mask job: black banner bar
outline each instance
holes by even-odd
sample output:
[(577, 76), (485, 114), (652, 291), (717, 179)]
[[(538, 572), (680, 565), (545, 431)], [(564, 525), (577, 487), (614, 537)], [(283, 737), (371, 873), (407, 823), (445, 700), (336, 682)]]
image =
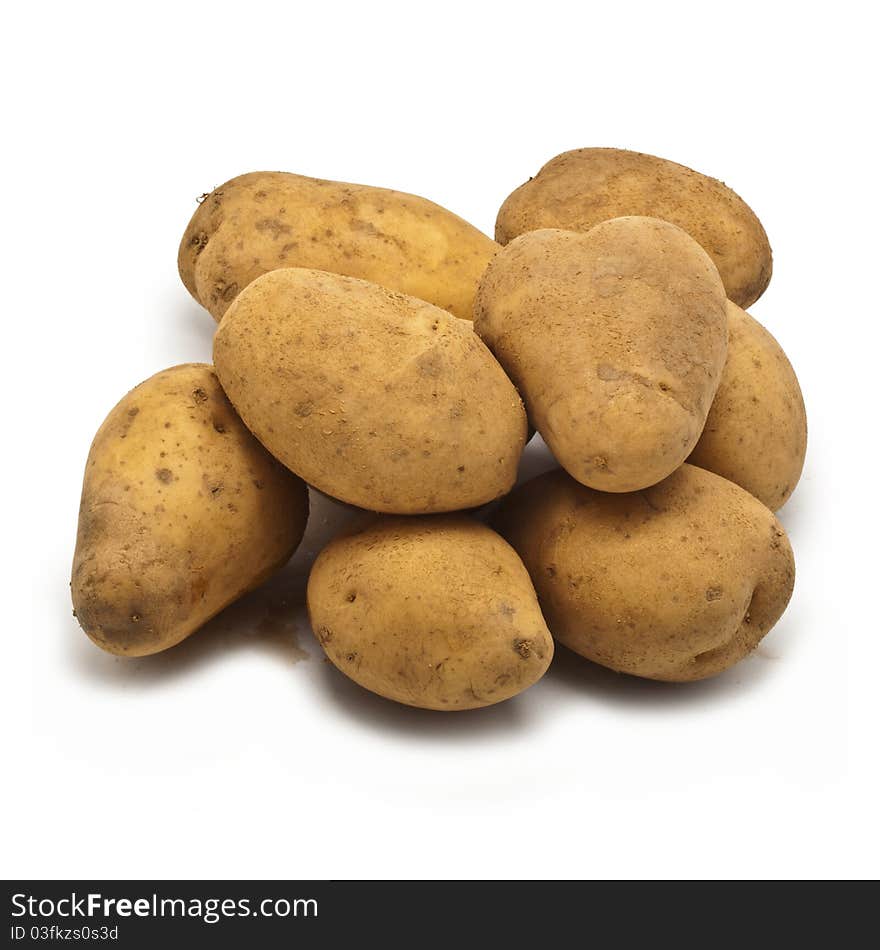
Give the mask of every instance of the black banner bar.
[(818, 883), (609, 882), (265, 881), (6, 881), (5, 946), (26, 948), (82, 945), (156, 950), (157, 946), (213, 947), (218, 943), (258, 948), (281, 946), (338, 947), (352, 941), (379, 940), (382, 947), (432, 945), (442, 936), (452, 941), (452, 950), (490, 940), (487, 945), (536, 943), (536, 949), (562, 941), (597, 947), (637, 946), (671, 940), (677, 945), (711, 947), (717, 938), (762, 943), (775, 936), (788, 944), (798, 932), (829, 946), (857, 946), (844, 939), (845, 932), (867, 934), (861, 921), (877, 896), (860, 886), (835, 887), (834, 900), (823, 903)]

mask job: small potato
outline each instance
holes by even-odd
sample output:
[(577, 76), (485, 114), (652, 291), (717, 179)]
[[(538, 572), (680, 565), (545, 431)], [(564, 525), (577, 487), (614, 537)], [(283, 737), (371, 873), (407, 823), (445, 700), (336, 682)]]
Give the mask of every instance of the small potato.
[(504, 202), (497, 217), (496, 238), (503, 245), (524, 232), (546, 228), (586, 231), (605, 220), (634, 214), (664, 219), (682, 228), (696, 240), (712, 258), (721, 275), (728, 297), (743, 308), (752, 305), (766, 289), (772, 273), (772, 252), (762, 224), (744, 201), (722, 182), (662, 158), (631, 151), (609, 148), (586, 148), (562, 153), (544, 165), (538, 174), (516, 190)]
[(604, 222), (585, 234), (554, 230), (531, 231), (514, 240), (495, 257), (481, 281), (475, 305), (474, 329), (485, 340), (521, 392), (531, 420), (563, 467), (581, 483), (609, 492), (631, 491), (656, 483), (674, 471), (690, 454), (702, 430), (724, 366), (727, 342), (724, 290), (713, 262), (693, 239), (676, 226), (653, 218), (627, 217)]
[(403, 704), (437, 710), (471, 709), (498, 703), (525, 690), (543, 676), (553, 656), (553, 642), (540, 611), (529, 576), (513, 549), (488, 527), (459, 515), (426, 518), (381, 518), (350, 535), (335, 539), (318, 557), (309, 576), (307, 598), (310, 619), (317, 638), (336, 667), (366, 689)]
[(776, 512), (788, 499), (799, 481), (805, 458), (807, 438), (807, 426), (804, 402), (795, 372), (778, 342), (761, 324), (732, 302), (728, 302), (728, 352), (726, 365), (703, 432), (688, 461), (737, 483)]
[(112, 653), (129, 656), (153, 654), (178, 644), (231, 602), (258, 585), (289, 559), (302, 537), (308, 514), (308, 492), (303, 482), (274, 460), (248, 431), (227, 400), (210, 365), (185, 364), (158, 373), (131, 391), (111, 412), (95, 436), (86, 465), (71, 586), (75, 614), (84, 631), (99, 646)]
[(577, 483), (558, 469), (527, 482), (503, 502), (495, 526), (520, 554), (536, 587), (543, 613), (555, 638), (586, 658), (614, 670), (656, 680), (675, 681), (698, 680), (720, 673), (747, 655), (776, 623), (790, 599), (794, 581), (794, 562), (789, 542), (779, 522), (766, 507), (734, 483), (686, 463), (662, 483), (636, 493), (614, 495), (596, 492)]
[(219, 320), (238, 293), (259, 276), (277, 268), (302, 267), (323, 270), (369, 280), (432, 303), (460, 317), (471, 319), (473, 297), (480, 276), (499, 245), (458, 216), (424, 198), (388, 189), (328, 181), (280, 172), (256, 172), (235, 177), (204, 197), (186, 230), (179, 249), (178, 264), (181, 277), (191, 294)]
[(249, 428), (273, 455), (312, 485), (334, 498), (374, 511), (402, 514), (432, 513), (472, 508), (501, 496), (512, 488), (526, 436), (526, 415), (515, 388), (469, 324), (421, 300), (395, 293), (368, 282), (314, 270), (283, 268), (260, 277), (241, 293), (222, 321), (214, 341), (215, 365), (224, 389)]

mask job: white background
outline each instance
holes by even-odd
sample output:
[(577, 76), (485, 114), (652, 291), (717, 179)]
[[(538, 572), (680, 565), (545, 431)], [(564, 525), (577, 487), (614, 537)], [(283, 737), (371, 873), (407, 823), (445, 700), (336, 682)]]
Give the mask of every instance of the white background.
[[(866, 4), (544, 3), (18, 4), (4, 22), (3, 269), (3, 690), (2, 874), (13, 877), (598, 877), (877, 876), (878, 704), (877, 542), (878, 240), (876, 27)], [(717, 680), (679, 688), (617, 677), (566, 654), (540, 684), (515, 701), (472, 714), (433, 714), (396, 706), (360, 690), (325, 663), (300, 613), (302, 559), (277, 581), (165, 656), (126, 661), (103, 655), (71, 618), (68, 584), (82, 471), (91, 438), (106, 413), (129, 388), (168, 364), (210, 358), (213, 320), (190, 299), (175, 273), (177, 244), (199, 194), (246, 170), (277, 169), (396, 188), (429, 196), (491, 233), (497, 208), (509, 192), (561, 150), (588, 145), (626, 146), (671, 158), (727, 181), (759, 212), (775, 250), (774, 281), (752, 311), (782, 342), (799, 374), (809, 410), (810, 442), (804, 480), (781, 515), (796, 551), (799, 576), (791, 608), (755, 656)], [(306, 554), (333, 530), (336, 508), (315, 509)]]

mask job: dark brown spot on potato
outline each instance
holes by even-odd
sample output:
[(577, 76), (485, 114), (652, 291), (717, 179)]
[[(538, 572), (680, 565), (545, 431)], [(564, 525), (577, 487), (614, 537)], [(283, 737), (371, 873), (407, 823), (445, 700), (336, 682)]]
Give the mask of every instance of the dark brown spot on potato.
[(196, 233), (191, 240), (191, 245), (195, 250), (196, 255), (200, 254), (208, 242), (208, 236), (204, 231)]
[(173, 474), (171, 470), (167, 468), (156, 469), (155, 476), (162, 484), (169, 484), (173, 478)]
[(221, 282), (217, 282), (214, 287), (211, 295), (214, 302), (221, 301), (226, 302), (230, 302), (234, 299), (238, 292), (238, 284), (234, 282), (227, 284)]
[(265, 218), (257, 221), (254, 226), (257, 231), (269, 233), (277, 240), (282, 234), (290, 234), (292, 230), (290, 226), (275, 218)]

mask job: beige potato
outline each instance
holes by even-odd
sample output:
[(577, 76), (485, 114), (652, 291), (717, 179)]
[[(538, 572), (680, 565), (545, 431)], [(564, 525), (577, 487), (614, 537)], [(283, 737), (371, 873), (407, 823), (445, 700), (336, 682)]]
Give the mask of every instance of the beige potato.
[(724, 671), (752, 651), (778, 620), (790, 599), (794, 581), (794, 562), (789, 542), (779, 522), (765, 506), (731, 481), (686, 463), (665, 481), (639, 492), (615, 495), (597, 492), (578, 484), (561, 469), (546, 473), (519, 487), (501, 506), (494, 525), (522, 557), (536, 588), (542, 609), (554, 638), (586, 658), (614, 670), (656, 680), (675, 681), (698, 680)]
[(280, 172), (256, 172), (235, 177), (203, 198), (182, 238), (178, 258), (180, 276), (191, 294), (219, 320), (238, 293), (259, 276), (277, 268), (302, 267), (323, 270), (373, 281), (388, 288), (426, 300), (462, 318), (470, 319), (477, 281), (499, 245), (462, 219), (425, 198), (387, 189), (329, 181)]
[(283, 269), (261, 276), (239, 295), (215, 334), (214, 359), (224, 390), (252, 432), (278, 459), (316, 488), (337, 499), (374, 511), (403, 514), (433, 513), (475, 507), (503, 495), (512, 487), (526, 435), (526, 416), (517, 392), (487, 348), (473, 332), (471, 324), (421, 300), (391, 292), (375, 284), (315, 270)]
[(333, 541), (317, 558), (308, 580), (307, 599), (311, 624), (326, 654), (338, 669), (368, 690), (403, 704), (438, 710), (470, 709), (490, 705), (514, 696), (535, 683), (547, 671), (554, 648), (525, 567), (511, 547), (485, 525), (459, 515), (424, 518), (381, 518), (353, 533)]
[(248, 431), (227, 400), (210, 365), (185, 364), (160, 372), (135, 388), (117, 404), (97, 432), (86, 465), (71, 586), (75, 614), (84, 631), (99, 646), (115, 655), (140, 656), (166, 650), (190, 635), (224, 607), (258, 585), (289, 559), (302, 537), (308, 514), (308, 492), (303, 482), (274, 460)]
[(514, 191), (501, 206), (496, 223), (496, 239), (503, 245), (524, 232), (546, 228), (586, 231), (602, 221), (622, 216), (639, 215), (659, 218), (677, 225), (697, 240), (712, 258), (721, 275), (728, 297), (742, 307), (749, 307), (766, 289), (772, 273), (772, 252), (763, 226), (745, 202), (722, 182), (665, 159), (636, 152), (610, 148), (585, 148), (562, 153), (544, 165), (537, 175)]
[(761, 324), (732, 302), (728, 302), (728, 355), (721, 381), (701, 436), (688, 461), (718, 474), (740, 485), (774, 511), (779, 509), (791, 495), (799, 480), (804, 463), (807, 439), (806, 410), (796, 375), (786, 355), (776, 340)]
[(653, 218), (627, 217), (604, 222), (585, 234), (556, 230), (531, 231), (514, 240), (495, 257), (481, 280), (475, 304), (474, 330), (485, 340), (520, 391), (530, 419), (563, 467), (578, 481), (595, 488), (613, 492), (637, 490), (665, 478), (687, 458), (699, 438), (724, 368), (727, 344), (724, 289), (715, 266), (697, 243), (678, 227)]

